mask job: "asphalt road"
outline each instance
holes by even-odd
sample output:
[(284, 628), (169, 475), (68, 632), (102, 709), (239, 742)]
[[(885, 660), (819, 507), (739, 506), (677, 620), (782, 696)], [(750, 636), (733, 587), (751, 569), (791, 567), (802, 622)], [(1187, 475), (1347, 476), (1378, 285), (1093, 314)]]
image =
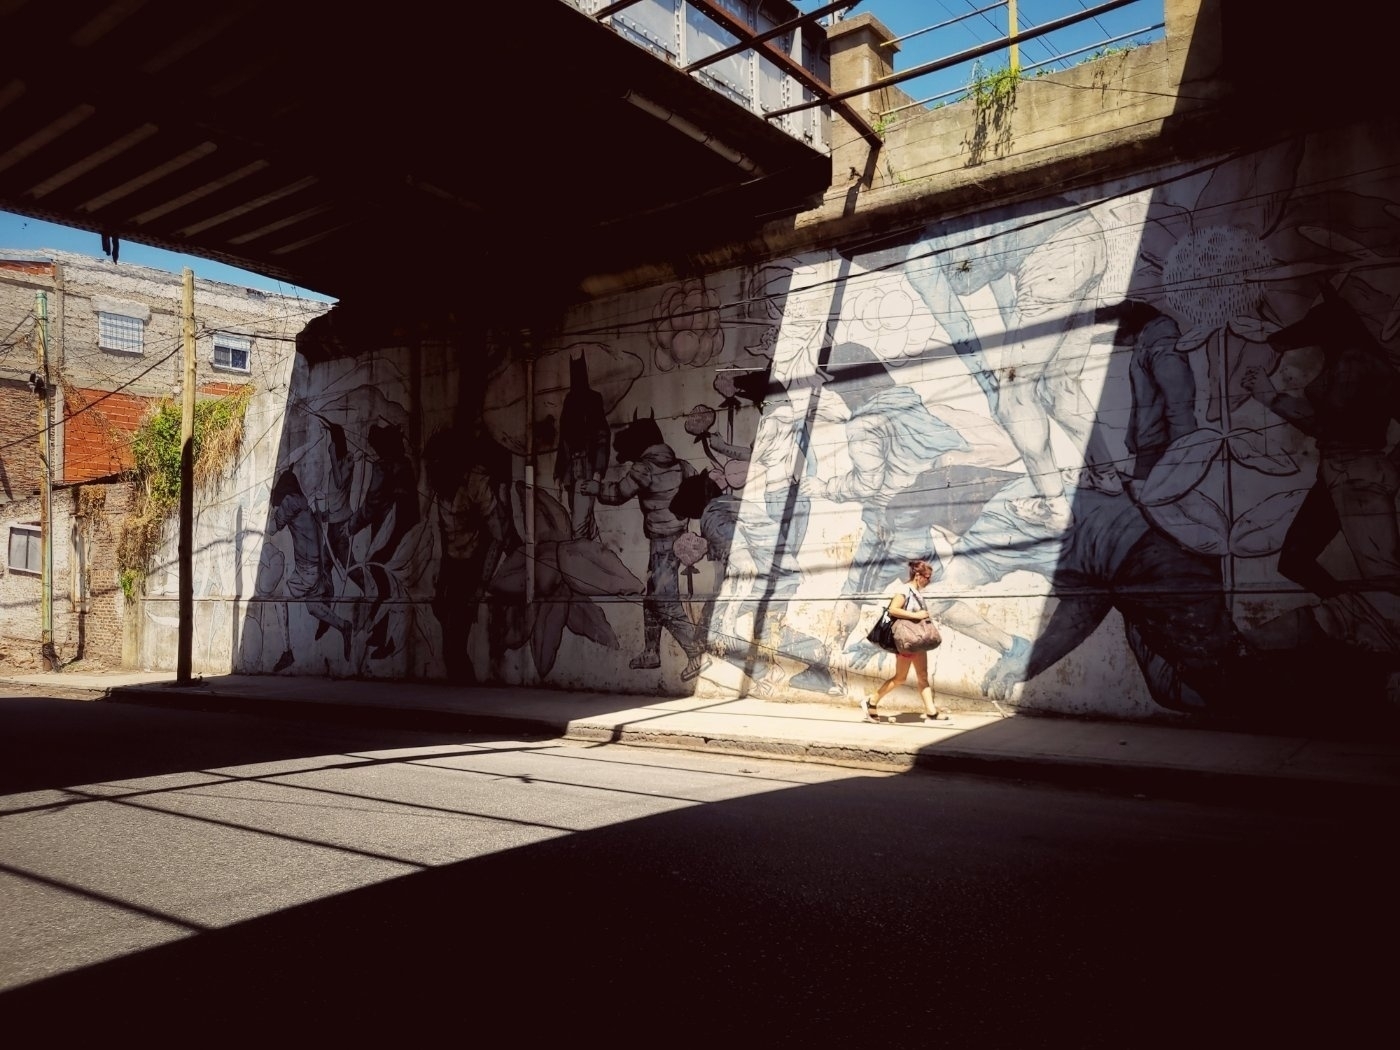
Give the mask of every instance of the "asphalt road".
[(0, 1025), (55, 1043), (120, 1033), (150, 1045), (222, 1040), (454, 1036), (531, 1044), (561, 1040), (621, 1045), (1008, 1046), (1299, 1045), (1350, 1040), (1387, 1019), (1397, 920), (1387, 812), (1127, 797), (973, 777), (882, 773), (712, 755), (521, 739), (329, 727), (305, 722), (9, 695), (0, 699)]

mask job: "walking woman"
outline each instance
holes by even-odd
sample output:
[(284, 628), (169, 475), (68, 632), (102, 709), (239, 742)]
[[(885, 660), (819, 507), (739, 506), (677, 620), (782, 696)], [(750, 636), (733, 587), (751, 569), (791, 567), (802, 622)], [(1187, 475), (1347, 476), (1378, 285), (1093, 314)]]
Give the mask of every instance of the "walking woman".
[[(935, 705), (928, 670), (928, 653), (923, 651), (908, 653), (895, 653), (896, 663), (893, 675), (883, 682), (872, 696), (861, 700), (860, 707), (866, 719), (875, 723), (882, 720), (875, 710), (882, 699), (907, 679), (910, 668), (914, 669), (924, 710), (923, 719), (927, 722), (948, 720), (948, 715)], [(894, 619), (925, 620), (931, 618), (921, 591), (930, 582), (933, 570), (928, 562), (921, 560), (908, 561), (909, 578), (900, 591), (893, 595), (888, 606), (888, 615)]]

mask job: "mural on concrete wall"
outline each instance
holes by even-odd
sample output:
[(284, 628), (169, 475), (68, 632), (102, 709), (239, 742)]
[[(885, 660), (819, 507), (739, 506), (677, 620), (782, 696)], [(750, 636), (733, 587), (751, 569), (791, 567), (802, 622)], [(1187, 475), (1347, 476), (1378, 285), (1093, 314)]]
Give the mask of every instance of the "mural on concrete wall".
[[(852, 693), (854, 673), (884, 673), (863, 628), (908, 559), (927, 558), (939, 567), (929, 600), (959, 639), (942, 653), (941, 684), (1002, 701), (1073, 656), (1105, 663), (1104, 685), (1124, 681), (1112, 637), (1158, 708), (1237, 713), (1317, 686), (1316, 659), (1325, 652), (1345, 660), (1342, 676), (1379, 695), (1395, 670), (1395, 471), (1396, 367), (1386, 343), (1398, 328), (1391, 249), (1397, 232), (1393, 187), (1379, 185), (1375, 196), (1312, 183), (1327, 166), (1326, 149), (1295, 143), (1166, 179), (1154, 189), (1037, 201), (1034, 206), (942, 222), (880, 243), (759, 268), (731, 302), (712, 300), (689, 359), (656, 356), (657, 368), (703, 370), (723, 400), (693, 405), (682, 424), (705, 458), (676, 466), (676, 447), (653, 432), (654, 449), (672, 471), (670, 515), (692, 524), (671, 546), (686, 571), (703, 558), (717, 565), (716, 584), (696, 616), (699, 632), (672, 631), (688, 680), (698, 646), (717, 658), (705, 682), (767, 694)], [(762, 414), (749, 441), (732, 435), (740, 379)], [(655, 667), (654, 640), (675, 615), (656, 606), (641, 667)], [(708, 309), (684, 288), (666, 290), (656, 310), (684, 300), (701, 319)], [(1049, 688), (1063, 697), (1094, 676), (1082, 667)], [(675, 576), (668, 567), (648, 591), (669, 602)], [(729, 372), (737, 347), (764, 366)]]
[(1298, 142), (1191, 170), (910, 229), (873, 241), (594, 302), (530, 348), (492, 341), (419, 352), (390, 348), (301, 367), (293, 377), (277, 467), (267, 475), (267, 522), (239, 659), (244, 668), (763, 696), (853, 698), (889, 669), (864, 632), (914, 557), (938, 567), (927, 600), (947, 630), (932, 671), (941, 692), (1130, 717), (1160, 711), (1251, 713), (1329, 683), (1380, 700), (1400, 669), (1397, 469), (1400, 189), (1384, 168), (1338, 180), (1338, 143)]

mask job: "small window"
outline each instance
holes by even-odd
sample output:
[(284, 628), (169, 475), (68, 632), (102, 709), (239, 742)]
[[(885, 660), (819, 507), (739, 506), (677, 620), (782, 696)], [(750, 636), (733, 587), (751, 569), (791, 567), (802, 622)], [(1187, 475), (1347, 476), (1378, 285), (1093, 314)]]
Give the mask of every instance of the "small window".
[(139, 354), (143, 352), (144, 320), (138, 317), (108, 312), (99, 312), (99, 348), (106, 350)]
[(38, 528), (23, 526), (12, 526), (9, 531), (8, 562), (11, 571), (41, 575), (41, 534)]
[(214, 339), (213, 363), (216, 368), (241, 372), (250, 372), (251, 341), (248, 337), (223, 333), (216, 333)]

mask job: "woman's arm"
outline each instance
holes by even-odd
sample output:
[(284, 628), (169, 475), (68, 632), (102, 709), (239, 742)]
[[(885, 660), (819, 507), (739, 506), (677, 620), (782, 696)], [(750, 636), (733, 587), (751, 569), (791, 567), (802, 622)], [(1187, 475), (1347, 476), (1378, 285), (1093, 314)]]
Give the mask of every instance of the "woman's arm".
[(888, 607), (889, 615), (893, 618), (916, 620), (924, 620), (929, 618), (930, 614), (926, 609), (910, 610), (905, 607), (905, 591), (893, 596)]

